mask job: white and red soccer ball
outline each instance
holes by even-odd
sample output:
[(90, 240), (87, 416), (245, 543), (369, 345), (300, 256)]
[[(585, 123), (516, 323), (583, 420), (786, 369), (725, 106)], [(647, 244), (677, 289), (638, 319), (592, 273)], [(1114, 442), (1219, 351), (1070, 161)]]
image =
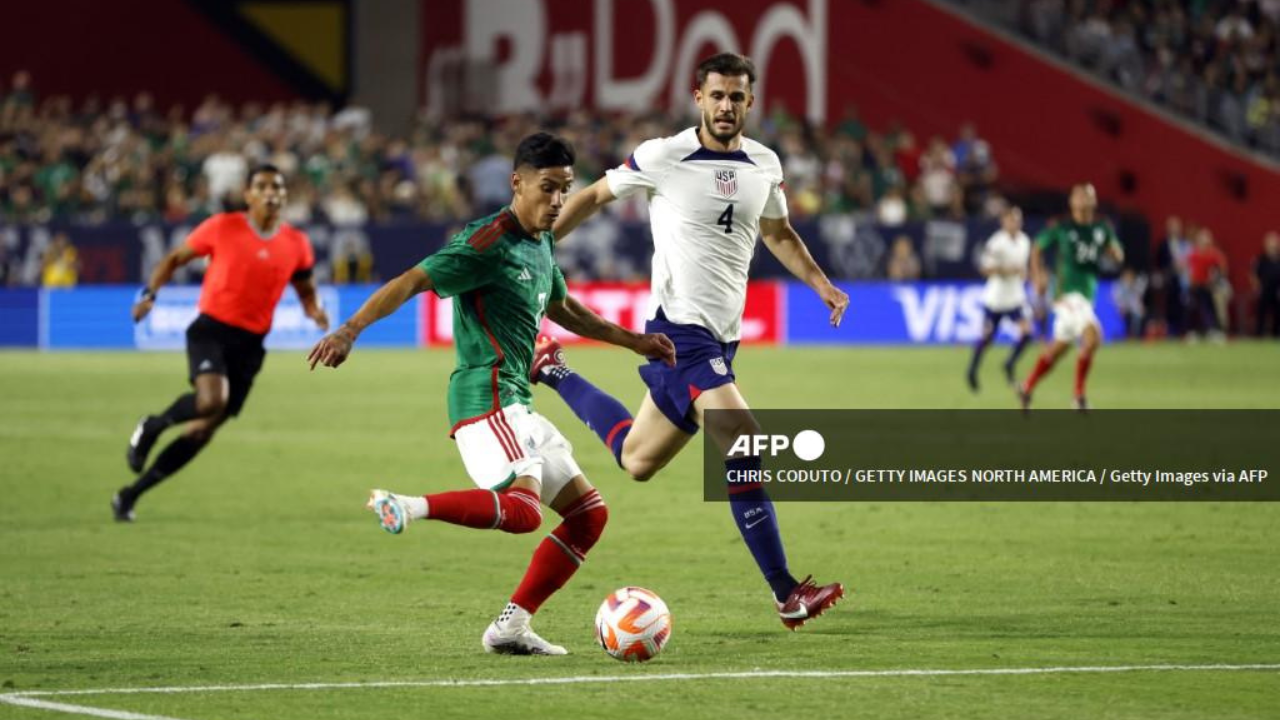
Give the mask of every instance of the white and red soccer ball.
[(637, 587), (625, 587), (615, 591), (605, 598), (596, 615), (596, 631), (599, 644), (613, 658), (628, 662), (645, 662), (656, 656), (670, 639), (672, 628), (671, 614), (665, 602), (651, 591)]

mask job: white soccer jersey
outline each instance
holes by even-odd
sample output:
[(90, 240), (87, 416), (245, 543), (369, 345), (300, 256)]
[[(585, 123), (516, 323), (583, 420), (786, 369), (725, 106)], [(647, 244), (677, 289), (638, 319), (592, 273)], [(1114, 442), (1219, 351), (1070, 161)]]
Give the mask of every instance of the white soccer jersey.
[(1026, 234), (1021, 232), (1012, 237), (1002, 229), (991, 235), (984, 248), (981, 257), (981, 264), (984, 269), (1017, 267), (1022, 273), (1016, 276), (992, 275), (988, 277), (983, 295), (983, 303), (989, 309), (995, 311), (1006, 311), (1021, 307), (1026, 303), (1025, 276), (1030, 254), (1030, 240)]
[(702, 325), (724, 343), (740, 339), (749, 268), (758, 236), (760, 218), (783, 218), (787, 216), (781, 164), (776, 154), (760, 143), (743, 137), (740, 151), (722, 153), (702, 147), (695, 127), (671, 137), (654, 139), (642, 143), (621, 167), (607, 172), (607, 182), (615, 197), (642, 190), (648, 192), (654, 249), (649, 319), (654, 318), (659, 307), (672, 323)]

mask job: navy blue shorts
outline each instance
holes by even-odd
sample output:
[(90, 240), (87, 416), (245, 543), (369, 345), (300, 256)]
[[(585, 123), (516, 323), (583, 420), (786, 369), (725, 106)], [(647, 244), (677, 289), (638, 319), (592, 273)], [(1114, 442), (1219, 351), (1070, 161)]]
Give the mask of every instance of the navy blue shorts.
[(1007, 318), (1013, 322), (1020, 322), (1026, 318), (1026, 314), (1022, 305), (1012, 309), (1000, 311), (992, 310), (984, 305), (984, 313), (986, 321), (993, 327), (998, 328), (1002, 319)]
[(696, 325), (685, 325), (669, 322), (659, 308), (656, 318), (646, 322), (645, 333), (664, 333), (676, 345), (677, 365), (672, 367), (659, 360), (651, 360), (639, 369), (639, 374), (645, 383), (656, 406), (670, 421), (684, 432), (695, 435), (699, 429), (692, 411), (693, 402), (701, 393), (736, 381), (732, 364), (739, 342), (722, 343), (706, 328)]

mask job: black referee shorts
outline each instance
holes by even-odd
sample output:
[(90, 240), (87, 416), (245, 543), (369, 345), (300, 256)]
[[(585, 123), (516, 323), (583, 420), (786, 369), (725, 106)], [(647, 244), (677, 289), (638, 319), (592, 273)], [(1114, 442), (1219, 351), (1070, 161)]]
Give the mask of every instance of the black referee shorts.
[(201, 314), (187, 329), (187, 350), (189, 366), (189, 379), (193, 384), (197, 375), (209, 373), (226, 376), (229, 382), (229, 396), (226, 414), (230, 417), (237, 416), (245, 403), (255, 377), (261, 369), (265, 357), (264, 336), (219, 321), (205, 314)]

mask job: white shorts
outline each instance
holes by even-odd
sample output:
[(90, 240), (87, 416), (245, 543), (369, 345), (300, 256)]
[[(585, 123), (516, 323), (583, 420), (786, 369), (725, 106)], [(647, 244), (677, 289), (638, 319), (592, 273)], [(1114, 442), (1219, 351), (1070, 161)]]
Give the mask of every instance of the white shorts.
[(520, 404), (512, 404), (495, 413), (484, 416), (458, 428), (453, 435), (468, 474), (480, 488), (495, 489), (520, 476), (529, 476), (539, 480), (541, 485), (540, 497), (543, 503), (549, 505), (570, 481), (582, 473), (572, 456), (572, 446), (546, 418)]
[(1070, 293), (1058, 299), (1053, 305), (1054, 315), (1053, 337), (1057, 341), (1072, 342), (1080, 339), (1088, 326), (1095, 326), (1101, 333), (1101, 326), (1095, 314), (1092, 303), (1079, 293)]

